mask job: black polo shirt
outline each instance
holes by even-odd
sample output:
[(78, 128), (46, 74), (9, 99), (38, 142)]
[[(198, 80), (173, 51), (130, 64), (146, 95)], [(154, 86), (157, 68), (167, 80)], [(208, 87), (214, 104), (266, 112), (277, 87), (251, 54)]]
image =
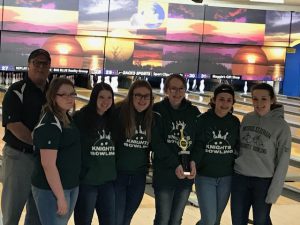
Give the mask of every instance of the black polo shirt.
[(10, 86), (5, 94), (2, 105), (2, 126), (5, 127), (5, 133), (3, 139), (6, 143), (17, 149), (32, 149), (32, 145), (27, 144), (20, 140), (6, 128), (7, 124), (15, 122), (22, 122), (31, 132), (39, 121), (42, 105), (46, 103), (45, 93), (39, 88), (28, 78), (24, 80), (18, 81)]

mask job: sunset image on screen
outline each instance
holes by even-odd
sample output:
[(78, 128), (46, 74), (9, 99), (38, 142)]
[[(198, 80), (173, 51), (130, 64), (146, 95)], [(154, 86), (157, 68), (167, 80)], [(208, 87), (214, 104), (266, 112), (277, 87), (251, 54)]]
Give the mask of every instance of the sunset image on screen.
[(78, 11), (60, 10), (37, 8), (15, 7), (9, 6), (5, 6), (3, 13), (3, 30), (20, 31), (33, 32), (50, 33), (73, 34), (77, 34)]

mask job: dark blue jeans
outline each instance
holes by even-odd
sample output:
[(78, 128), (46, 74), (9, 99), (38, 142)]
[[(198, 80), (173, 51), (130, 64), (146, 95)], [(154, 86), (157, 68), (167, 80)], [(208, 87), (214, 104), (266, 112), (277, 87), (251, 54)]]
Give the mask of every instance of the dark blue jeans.
[(253, 213), (253, 220), (255, 225), (270, 225), (270, 216), (271, 204), (266, 204), (265, 200), (272, 178), (268, 178), (250, 177), (237, 174), (234, 174), (232, 181), (231, 206), (232, 225), (247, 225), (250, 208), (252, 205)]
[(144, 194), (146, 181), (146, 174), (138, 174), (134, 175), (122, 174), (119, 173), (115, 182), (116, 200), (116, 225), (130, 225), (131, 220), (134, 214), (138, 208), (142, 200)]
[(101, 185), (89, 185), (81, 184), (79, 188), (79, 193), (77, 202), (75, 207), (74, 214), (74, 221), (76, 225), (90, 225), (92, 221), (95, 208), (96, 210), (99, 222), (102, 225), (115, 225), (115, 197), (114, 182), (109, 182)]
[(183, 184), (179, 183), (176, 187), (154, 187), (156, 212), (155, 214), (154, 225), (181, 225), (182, 218), (186, 204), (190, 194), (192, 186), (189, 184)]

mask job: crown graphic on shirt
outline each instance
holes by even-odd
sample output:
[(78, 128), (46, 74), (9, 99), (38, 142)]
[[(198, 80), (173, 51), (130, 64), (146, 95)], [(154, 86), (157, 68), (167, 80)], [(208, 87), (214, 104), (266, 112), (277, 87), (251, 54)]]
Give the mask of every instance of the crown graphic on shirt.
[(215, 134), (215, 131), (212, 131), (213, 137), (215, 139), (222, 139), (226, 140), (228, 133), (229, 132), (224, 133), (226, 134), (222, 136), (221, 134), (221, 130), (218, 130), (218, 135)]
[(176, 125), (173, 121), (172, 124), (172, 130), (181, 130), (182, 129), (183, 131), (186, 126), (186, 124), (185, 123), (180, 121), (176, 121)]
[(139, 128), (135, 130), (135, 134), (138, 135), (136, 134), (141, 134), (146, 135), (146, 131), (147, 130), (143, 131), (141, 125), (139, 125)]
[(103, 131), (102, 129), (102, 135), (99, 131), (98, 133), (100, 137), (100, 139), (111, 139), (110, 133), (106, 134), (104, 129)]

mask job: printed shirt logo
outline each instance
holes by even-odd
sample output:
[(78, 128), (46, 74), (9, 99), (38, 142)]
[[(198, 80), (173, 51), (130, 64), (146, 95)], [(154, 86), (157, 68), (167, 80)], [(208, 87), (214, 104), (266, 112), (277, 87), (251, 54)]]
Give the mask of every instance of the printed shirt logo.
[(93, 156), (114, 156), (115, 154), (115, 148), (111, 139), (111, 134), (108, 132), (107, 134), (104, 129), (102, 132), (99, 132), (98, 130), (99, 137), (91, 147), (90, 155)]
[(270, 132), (260, 127), (252, 126), (244, 126), (242, 129), (244, 135), (241, 138), (241, 147), (244, 148), (250, 149), (257, 152), (265, 154), (267, 154), (267, 151), (264, 144), (265, 143), (271, 138), (271, 136)]
[(135, 135), (131, 138), (126, 139), (125, 143), (124, 141), (124, 146), (126, 147), (133, 148), (144, 149), (148, 148), (149, 144), (146, 134), (146, 130), (142, 130), (141, 124), (135, 131)]
[(184, 130), (186, 127), (187, 126), (184, 121), (174, 121), (176, 122), (172, 122), (172, 127), (170, 132), (167, 137), (167, 143), (174, 143), (178, 145), (179, 146), (181, 132), (179, 131), (183, 130), (184, 137), (186, 139), (187, 143), (187, 149), (192, 143), (192, 141), (190, 136), (185, 134), (187, 133), (185, 132), (184, 131)]
[(233, 152), (232, 146), (230, 144), (227, 140), (227, 138), (229, 134), (230, 133), (226, 132), (222, 135), (222, 131), (220, 130), (216, 131), (218, 132), (212, 131), (212, 139), (208, 141), (208, 142), (206, 145), (205, 152), (211, 154), (232, 154)]

